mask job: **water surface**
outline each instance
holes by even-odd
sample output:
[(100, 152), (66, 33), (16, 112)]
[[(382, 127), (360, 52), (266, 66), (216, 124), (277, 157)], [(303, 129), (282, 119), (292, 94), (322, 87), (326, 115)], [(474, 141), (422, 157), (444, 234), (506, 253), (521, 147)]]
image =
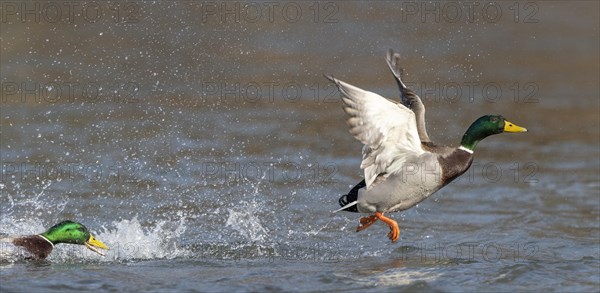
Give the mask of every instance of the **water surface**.
[[(468, 6), (460, 2), (429, 3), (438, 14), (425, 14), (412, 2), (290, 2), (266, 3), (226, 2), (237, 14), (222, 14), (223, 7), (210, 2), (174, 1), (170, 2), (82, 3), (80, 12), (52, 23), (52, 8), (39, 1), (40, 19), (11, 13), (22, 6), (2, 2), (1, 53), (2, 108), (0, 114), (2, 175), (0, 205), (0, 232), (11, 235), (37, 233), (66, 218), (82, 222), (111, 248), (104, 259), (80, 247), (61, 245), (44, 262), (24, 262), (8, 258), (0, 263), (1, 291), (16, 291), (324, 291), (599, 291), (600, 260), (599, 40), (598, 2), (501, 2), (489, 7), (488, 2), (475, 2), (473, 18), (468, 18)], [(329, 212), (337, 208), (337, 198), (360, 180), (360, 144), (347, 131), (338, 95), (322, 76), (326, 73), (393, 99), (398, 91), (383, 58), (390, 47), (403, 55), (407, 81), (425, 100), (430, 137), (441, 144), (456, 145), (468, 125), (481, 115), (499, 113), (530, 131), (525, 134), (507, 134), (491, 137), (480, 143), (470, 171), (413, 209), (392, 215), (399, 223), (402, 234), (394, 245), (385, 237), (388, 228), (380, 224), (356, 234), (359, 214)], [(251, 13), (262, 6), (261, 17)], [(457, 21), (451, 11), (462, 11)], [(14, 249), (3, 244), (2, 252)], [(92, 12), (105, 11), (96, 18)]]

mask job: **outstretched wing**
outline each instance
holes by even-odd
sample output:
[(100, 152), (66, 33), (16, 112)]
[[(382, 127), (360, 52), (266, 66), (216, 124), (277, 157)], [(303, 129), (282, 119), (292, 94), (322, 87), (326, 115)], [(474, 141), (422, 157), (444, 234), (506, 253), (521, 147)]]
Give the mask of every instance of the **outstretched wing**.
[(431, 141), (427, 133), (425, 123), (425, 108), (419, 96), (412, 90), (406, 86), (402, 80), (403, 74), (403, 69), (400, 65), (400, 54), (396, 53), (390, 49), (386, 56), (386, 61), (397, 82), (400, 92), (400, 96), (402, 104), (414, 112), (416, 117), (417, 125), (417, 129), (421, 142), (429, 142)]
[(364, 170), (367, 189), (369, 189), (377, 177), (397, 170), (391, 170), (392, 163), (395, 169), (403, 164), (409, 156), (424, 154), (416, 127), (415, 114), (404, 106), (384, 98), (379, 95), (359, 88), (329, 76), (325, 76), (330, 80), (335, 83), (342, 94), (345, 112), (350, 116), (347, 121), (351, 134), (365, 145), (363, 149), (363, 160), (360, 167)]

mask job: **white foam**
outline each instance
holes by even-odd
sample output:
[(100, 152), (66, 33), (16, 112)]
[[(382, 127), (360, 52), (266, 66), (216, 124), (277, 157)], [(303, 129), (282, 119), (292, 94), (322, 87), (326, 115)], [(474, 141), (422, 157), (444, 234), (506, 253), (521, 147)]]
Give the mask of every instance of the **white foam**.
[(106, 259), (112, 261), (142, 260), (155, 259), (171, 259), (188, 255), (188, 251), (181, 247), (180, 238), (186, 229), (185, 218), (180, 218), (178, 222), (160, 221), (149, 227), (144, 227), (135, 216), (132, 220), (122, 220), (113, 222), (113, 228), (107, 228), (103, 231), (98, 233), (97, 238), (104, 242), (110, 249), (106, 255)]
[(268, 231), (263, 226), (257, 214), (259, 210), (256, 204), (250, 203), (244, 203), (241, 209), (237, 207), (228, 209), (227, 210), (229, 214), (226, 223), (226, 227), (230, 227), (247, 240), (254, 242), (261, 242), (268, 238)]
[[(144, 227), (135, 216), (132, 220), (125, 219), (117, 221), (98, 231), (92, 231), (92, 234), (110, 248), (103, 257), (89, 250), (82, 245), (62, 244), (56, 245), (53, 251), (47, 259), (52, 262), (84, 262), (88, 261), (107, 262), (119, 262), (136, 260), (169, 259), (187, 256), (191, 253), (180, 245), (180, 238), (186, 229), (185, 218), (181, 218), (178, 222), (166, 221), (159, 221), (155, 224)], [(2, 231), (12, 236), (37, 234), (45, 230), (41, 220), (14, 220), (9, 217), (1, 217)], [(24, 255), (22, 249), (9, 243), (1, 243), (0, 248), (0, 262), (13, 262), (22, 260)]]

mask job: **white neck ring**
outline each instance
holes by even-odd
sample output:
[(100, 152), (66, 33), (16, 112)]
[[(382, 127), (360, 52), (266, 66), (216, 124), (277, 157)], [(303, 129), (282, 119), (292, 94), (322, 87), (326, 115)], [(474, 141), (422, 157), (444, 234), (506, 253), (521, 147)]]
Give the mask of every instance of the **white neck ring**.
[(461, 145), (458, 149), (465, 151), (471, 154), (473, 154), (473, 150), (471, 150)]
[(49, 240), (45, 237), (41, 235), (38, 234), (37, 236), (38, 236), (45, 240), (52, 245), (53, 248), (54, 246), (54, 244)]

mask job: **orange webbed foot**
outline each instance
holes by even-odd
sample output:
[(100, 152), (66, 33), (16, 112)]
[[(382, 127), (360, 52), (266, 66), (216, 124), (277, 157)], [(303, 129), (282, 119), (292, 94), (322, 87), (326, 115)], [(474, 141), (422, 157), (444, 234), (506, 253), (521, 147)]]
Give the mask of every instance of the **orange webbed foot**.
[(399, 232), (399, 227), (396, 225), (395, 227), (391, 226), (390, 227), (390, 231), (387, 235), (389, 239), (393, 242), (396, 242), (399, 238), (400, 230)]
[(358, 232), (363, 230), (370, 226), (374, 223), (379, 219), (376, 215), (370, 215), (372, 216), (365, 217), (361, 217), (360, 220), (360, 224), (357, 228), (356, 231)]
[(390, 218), (384, 216), (383, 213), (376, 212), (375, 215), (378, 219), (382, 220), (385, 223), (390, 227), (390, 231), (387, 235), (389, 239), (393, 242), (396, 242), (399, 238), (400, 232), (399, 227), (396, 221)]

